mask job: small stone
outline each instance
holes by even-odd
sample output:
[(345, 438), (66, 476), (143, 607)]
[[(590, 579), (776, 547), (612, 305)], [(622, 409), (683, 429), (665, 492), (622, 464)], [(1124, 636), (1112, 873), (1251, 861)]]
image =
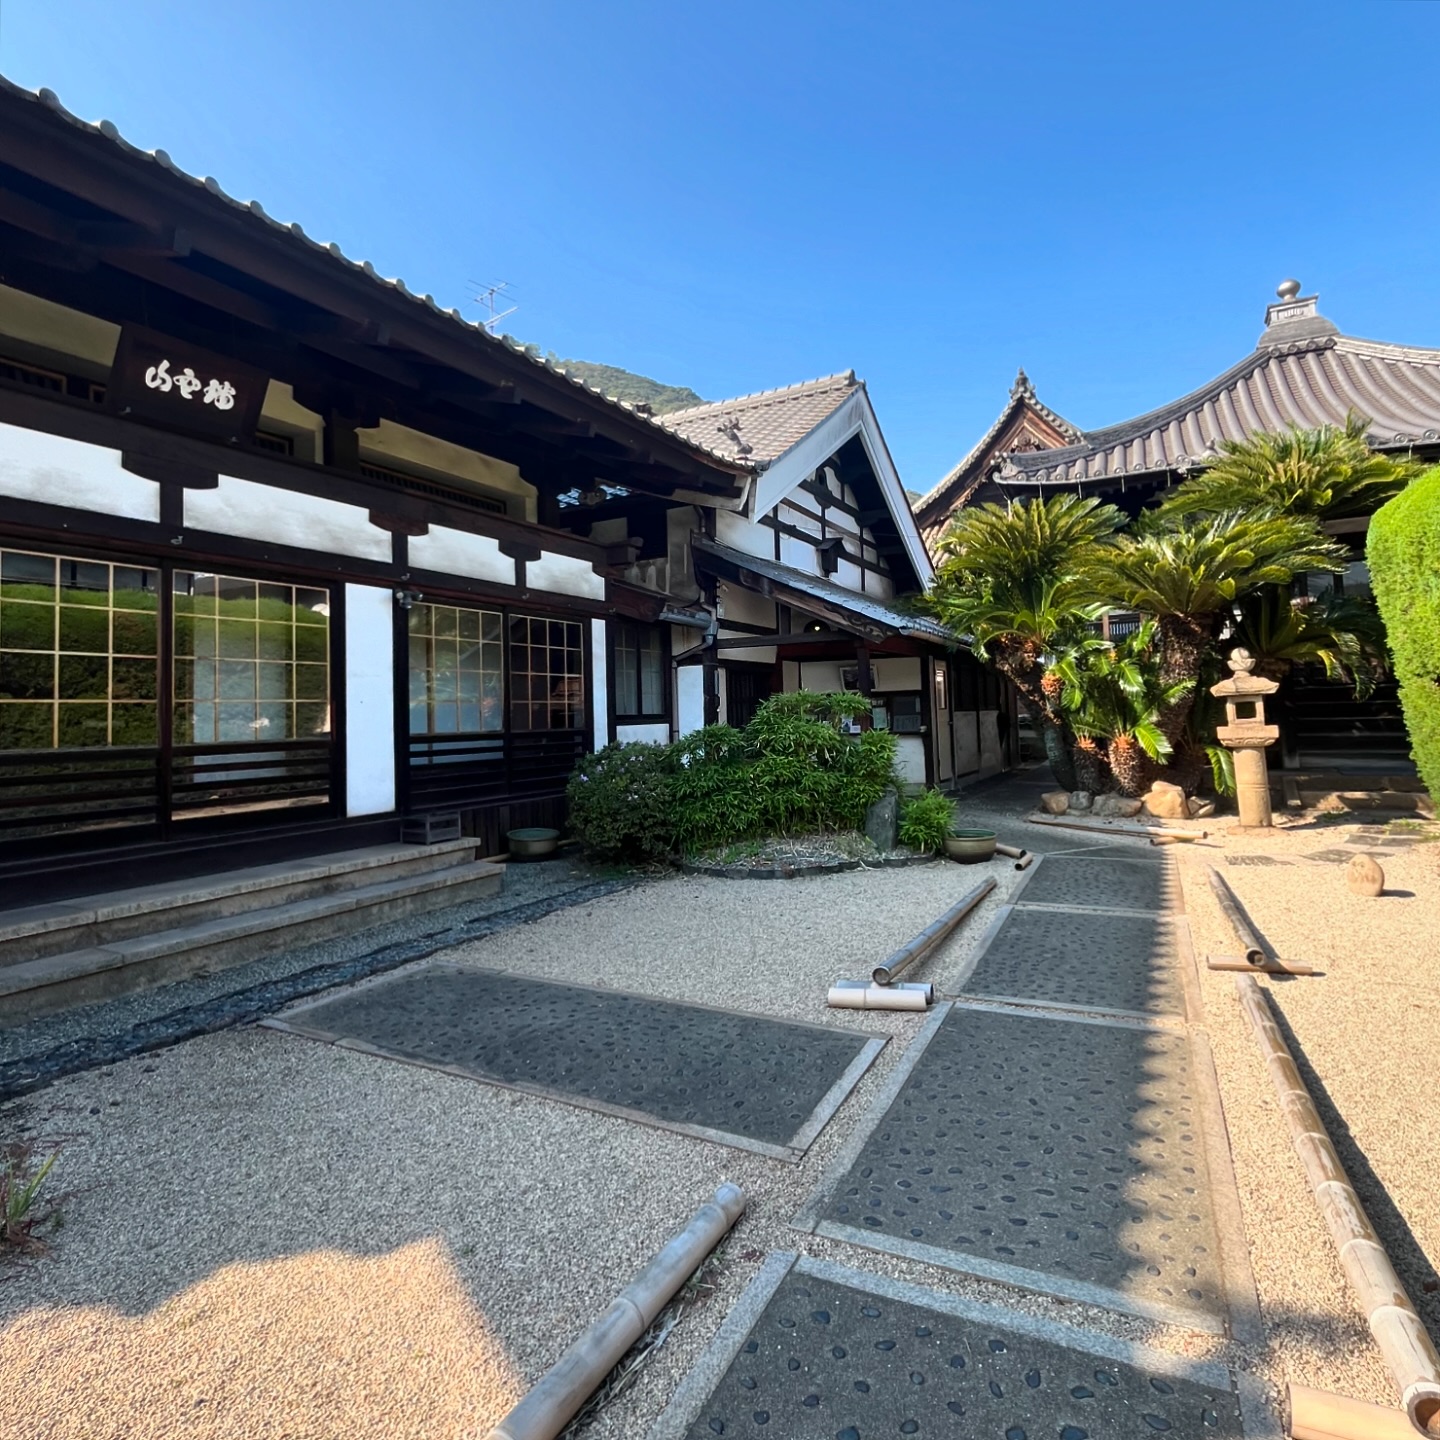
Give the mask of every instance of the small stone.
[(1215, 804), (1213, 800), (1195, 798), (1191, 798), (1188, 803), (1190, 817), (1194, 819), (1211, 818), (1215, 813)]
[(1046, 813), (1057, 816), (1063, 815), (1067, 812), (1070, 802), (1069, 792), (1060, 791), (1044, 792), (1040, 798), (1040, 804)]
[(897, 842), (898, 812), (898, 795), (894, 789), (889, 789), (881, 798), (868, 808), (864, 822), (864, 833), (879, 851), (886, 852), (894, 849)]
[(1092, 814), (1098, 817), (1113, 818), (1131, 818), (1139, 814), (1142, 808), (1142, 800), (1125, 796), (1108, 794), (1095, 797), (1092, 807)]
[(1183, 788), (1170, 782), (1155, 781), (1142, 801), (1142, 808), (1153, 817), (1164, 819), (1188, 819), (1188, 806)]
[(1068, 798), (1069, 810), (1079, 812), (1089, 812), (1092, 806), (1092, 798), (1089, 792), (1078, 790), (1070, 793)]
[(1349, 861), (1346, 874), (1346, 884), (1351, 893), (1365, 897), (1378, 897), (1383, 894), (1385, 883), (1384, 870), (1374, 858), (1365, 854), (1358, 854)]

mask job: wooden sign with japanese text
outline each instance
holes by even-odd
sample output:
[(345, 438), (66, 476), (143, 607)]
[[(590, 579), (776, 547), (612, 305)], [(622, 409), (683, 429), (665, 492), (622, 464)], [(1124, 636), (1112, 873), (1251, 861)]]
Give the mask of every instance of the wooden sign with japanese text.
[(121, 334), (107, 390), (107, 406), (116, 414), (154, 421), (231, 442), (248, 442), (252, 439), (266, 393), (268, 377), (249, 366), (195, 346), (137, 326), (125, 326)]

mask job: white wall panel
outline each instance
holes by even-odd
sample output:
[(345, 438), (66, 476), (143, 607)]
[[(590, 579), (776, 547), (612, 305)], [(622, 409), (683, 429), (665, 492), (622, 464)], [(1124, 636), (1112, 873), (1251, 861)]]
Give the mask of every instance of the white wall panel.
[(391, 589), (349, 584), (345, 586), (346, 814), (350, 816), (384, 813), (394, 809), (396, 803), (394, 713), (393, 597)]
[(515, 584), (515, 562), (500, 552), (498, 541), (493, 538), (440, 526), (432, 526), (428, 534), (410, 539), (408, 549), (410, 564), (416, 568), (510, 585)]
[(526, 588), (599, 600), (603, 600), (605, 595), (605, 579), (597, 573), (590, 562), (573, 557), (546, 551), (538, 561), (531, 561), (526, 564), (525, 581)]
[(808, 574), (815, 575), (821, 574), (816, 548), (812, 545), (789, 536), (781, 535), (780, 562)]
[(926, 768), (925, 737), (904, 735), (897, 737), (896, 769), (902, 780), (908, 785), (924, 786), (926, 782)]
[(877, 691), (915, 691), (922, 688), (921, 662), (919, 657), (874, 657), (872, 662), (873, 688)]
[(679, 667), (677, 671), (677, 710), (678, 734), (685, 735), (704, 726), (704, 695), (703, 666), (696, 664)]
[(715, 516), (716, 529), (715, 537), (720, 543), (763, 558), (774, 559), (775, 532), (767, 527), (760, 525), (732, 512), (716, 511)]
[(22, 427), (0, 424), (0, 495), (158, 523), (160, 487), (121, 468), (120, 452)]
[(329, 553), (387, 562), (392, 554), (390, 534), (370, 525), (366, 509), (221, 474), (217, 488), (184, 491), (184, 527)]
[(592, 699), (594, 740), (594, 747), (597, 751), (608, 744), (610, 739), (608, 689), (608, 646), (606, 621), (593, 618), (590, 623), (591, 635)]
[(642, 743), (667, 744), (670, 740), (670, 727), (667, 723), (649, 724), (617, 725), (616, 730), (616, 740), (625, 743), (637, 742)]

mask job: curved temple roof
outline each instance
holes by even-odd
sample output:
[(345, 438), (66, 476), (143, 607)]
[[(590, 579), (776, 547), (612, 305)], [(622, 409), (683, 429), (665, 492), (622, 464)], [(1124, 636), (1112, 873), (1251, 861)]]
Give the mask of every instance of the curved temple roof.
[[(1371, 444), (1387, 451), (1440, 445), (1440, 351), (1347, 337), (1314, 311), (1314, 297), (1270, 308), (1267, 329), (1255, 351), (1209, 384), (1161, 408), (1114, 426), (1085, 433), (1081, 442), (1060, 449), (1010, 456), (996, 478), (1004, 486), (1072, 484), (1193, 469), (1215, 457), (1223, 441), (1241, 441), (1256, 433), (1343, 423), (1352, 412), (1368, 419)], [(1271, 318), (1279, 311), (1308, 307), (1297, 318)]]

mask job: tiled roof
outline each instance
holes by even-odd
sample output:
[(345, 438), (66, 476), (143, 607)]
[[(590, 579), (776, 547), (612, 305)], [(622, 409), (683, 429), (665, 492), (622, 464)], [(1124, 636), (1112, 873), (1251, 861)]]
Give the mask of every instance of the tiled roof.
[[(699, 557), (708, 554), (736, 568), (749, 571), (898, 633), (941, 643), (958, 644), (957, 637), (938, 622), (926, 616), (910, 613), (896, 604), (845, 587), (829, 579), (812, 575), (777, 561), (749, 554), (718, 542), (698, 538), (692, 541), (692, 547)], [(723, 648), (723, 639), (717, 643)]]
[(1033, 384), (1021, 368), (1011, 389), (1007, 404), (990, 428), (960, 461), (930, 490), (914, 502), (913, 508), (917, 514), (943, 501), (961, 499), (959, 495), (952, 496), (949, 492), (965, 480), (971, 467), (983, 459), (986, 453), (1022, 409), (1028, 408), (1049, 423), (1061, 437), (1079, 442), (1083, 437), (1083, 432), (1038, 400)]
[(997, 477), (1002, 485), (1071, 484), (1122, 477), (1186, 471), (1216, 456), (1223, 441), (1242, 441), (1257, 432), (1343, 424), (1352, 412), (1368, 418), (1370, 443), (1381, 450), (1440, 445), (1440, 349), (1421, 349), (1341, 335), (1312, 309), (1306, 320), (1272, 324), (1262, 337), (1258, 348), (1210, 384), (1158, 410), (1105, 429), (1085, 433), (1081, 442), (1064, 448), (1010, 456)]
[(843, 373), (673, 412), (661, 417), (661, 423), (687, 440), (731, 459), (763, 464), (777, 459), (837, 409), (856, 390), (863, 387), (852, 369)]
[(604, 392), (533, 351), (511, 336), (492, 334), (482, 323), (467, 321), (458, 309), (443, 310), (430, 293), (416, 294), (401, 278), (387, 279), (379, 275), (371, 262), (348, 259), (337, 243), (323, 243), (309, 237), (298, 223), (286, 224), (269, 216), (258, 201), (243, 202), (227, 194), (213, 177), (199, 178), (179, 168), (164, 150), (146, 151), (126, 141), (111, 121), (88, 122), (68, 111), (49, 88), (31, 92), (0, 74), (0, 94), (40, 105), (82, 132), (102, 136), (124, 155), (153, 163), (178, 178), (205, 191), (235, 209), (256, 216), (275, 232), (286, 236), (309, 251), (326, 254), (350, 272), (361, 272), (376, 284), (450, 320), (474, 339), (502, 347), (621, 411), (638, 424), (669, 432), (710, 460), (720, 460), (730, 469), (747, 462), (732, 449), (695, 440), (629, 403), (606, 396)]

